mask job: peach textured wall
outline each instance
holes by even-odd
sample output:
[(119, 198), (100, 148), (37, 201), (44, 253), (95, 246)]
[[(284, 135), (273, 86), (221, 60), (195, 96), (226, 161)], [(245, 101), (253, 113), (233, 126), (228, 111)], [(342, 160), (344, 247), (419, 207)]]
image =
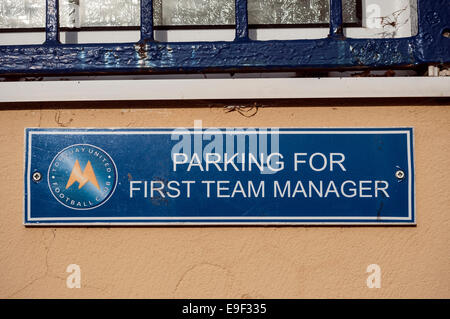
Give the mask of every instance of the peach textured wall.
[[(269, 102), (252, 117), (245, 117), (236, 112), (226, 112), (222, 106), (227, 102), (137, 102), (6, 105), (0, 107), (0, 297), (20, 298), (25, 297), (57, 298), (104, 297), (166, 298), (177, 297), (271, 298), (350, 297), (386, 298), (427, 297), (450, 298), (450, 100), (409, 100), (334, 100), (320, 101), (306, 100)], [(192, 126), (195, 119), (202, 119), (204, 126), (355, 127), (383, 127), (414, 126), (415, 132), (417, 227), (175, 227), (27, 228), (23, 226), (23, 136), (25, 127), (125, 127)], [(82, 289), (66, 288), (66, 266), (73, 263), (81, 267)], [(366, 267), (374, 263), (380, 265), (382, 272), (382, 288), (368, 289)]]

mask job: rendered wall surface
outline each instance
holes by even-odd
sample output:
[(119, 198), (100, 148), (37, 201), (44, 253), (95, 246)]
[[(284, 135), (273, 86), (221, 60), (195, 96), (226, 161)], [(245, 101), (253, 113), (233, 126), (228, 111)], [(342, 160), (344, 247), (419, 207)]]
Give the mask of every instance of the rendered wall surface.
[[(246, 117), (236, 112), (227, 112), (223, 107), (228, 102), (174, 102), (56, 103), (0, 105), (0, 297), (19, 298), (130, 298), (229, 298), (326, 298), (330, 297), (369, 298), (450, 298), (450, 100), (434, 99), (407, 100), (311, 100), (259, 102), (264, 105), (254, 116)], [(113, 227), (109, 228), (63, 227), (27, 228), (23, 226), (23, 183), (24, 127), (192, 127), (195, 120), (203, 120), (203, 126), (288, 127), (386, 127), (413, 126), (415, 131), (417, 227)], [(81, 289), (66, 288), (66, 266), (77, 263), (81, 268)], [(381, 289), (368, 289), (366, 267), (371, 264), (379, 264), (382, 272)], [(234, 106), (243, 102), (229, 102)]]

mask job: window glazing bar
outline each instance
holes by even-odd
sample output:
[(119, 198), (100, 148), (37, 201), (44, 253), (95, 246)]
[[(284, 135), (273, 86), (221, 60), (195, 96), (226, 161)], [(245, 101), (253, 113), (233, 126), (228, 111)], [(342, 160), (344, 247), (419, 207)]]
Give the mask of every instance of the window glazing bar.
[(141, 0), (140, 3), (141, 3), (140, 18), (141, 23), (140, 28), (140, 41), (143, 42), (147, 42), (154, 41), (154, 37), (153, 14), (153, 0)]
[(343, 35), (343, 11), (342, 0), (330, 0), (330, 37), (342, 37)]
[(59, 0), (46, 0), (46, 44), (59, 44)]
[(248, 41), (249, 39), (248, 28), (248, 19), (247, 0), (235, 0), (235, 8), (236, 32), (235, 41)]

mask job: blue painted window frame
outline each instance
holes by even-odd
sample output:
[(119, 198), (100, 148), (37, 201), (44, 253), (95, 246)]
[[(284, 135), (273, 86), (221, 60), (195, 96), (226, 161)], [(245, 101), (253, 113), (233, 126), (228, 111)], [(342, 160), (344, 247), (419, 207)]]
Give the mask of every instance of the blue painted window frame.
[(342, 0), (330, 0), (330, 32), (328, 38), (309, 40), (280, 40), (260, 41), (249, 39), (248, 24), (247, 0), (235, 0), (236, 23), (234, 41), (202, 42), (158, 42), (154, 40), (153, 9), (152, 0), (141, 0), (141, 16), (140, 41), (136, 43), (82, 44), (62, 44), (59, 40), (59, 0), (46, 0), (47, 7), (46, 18), (46, 41), (41, 45), (0, 46), (0, 75), (77, 74), (118, 74), (181, 73), (218, 71), (225, 72), (290, 70), (322, 68), (383, 67), (403, 67), (427, 64), (442, 64), (450, 62), (450, 39), (443, 34), (449, 31), (450, 0), (418, 0), (418, 34), (408, 38), (358, 39), (345, 37), (343, 33)]

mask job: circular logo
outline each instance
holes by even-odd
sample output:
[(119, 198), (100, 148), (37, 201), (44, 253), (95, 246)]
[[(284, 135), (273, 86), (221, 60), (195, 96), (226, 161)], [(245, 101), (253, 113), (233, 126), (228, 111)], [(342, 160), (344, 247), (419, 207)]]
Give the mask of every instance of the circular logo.
[(111, 157), (103, 150), (98, 147), (87, 144), (76, 144), (66, 148), (57, 154), (51, 163), (48, 172), (48, 183), (52, 194), (60, 203), (69, 208), (79, 210), (86, 210), (95, 208), (103, 204), (110, 198), (114, 191), (117, 183), (117, 169), (115, 164)]

